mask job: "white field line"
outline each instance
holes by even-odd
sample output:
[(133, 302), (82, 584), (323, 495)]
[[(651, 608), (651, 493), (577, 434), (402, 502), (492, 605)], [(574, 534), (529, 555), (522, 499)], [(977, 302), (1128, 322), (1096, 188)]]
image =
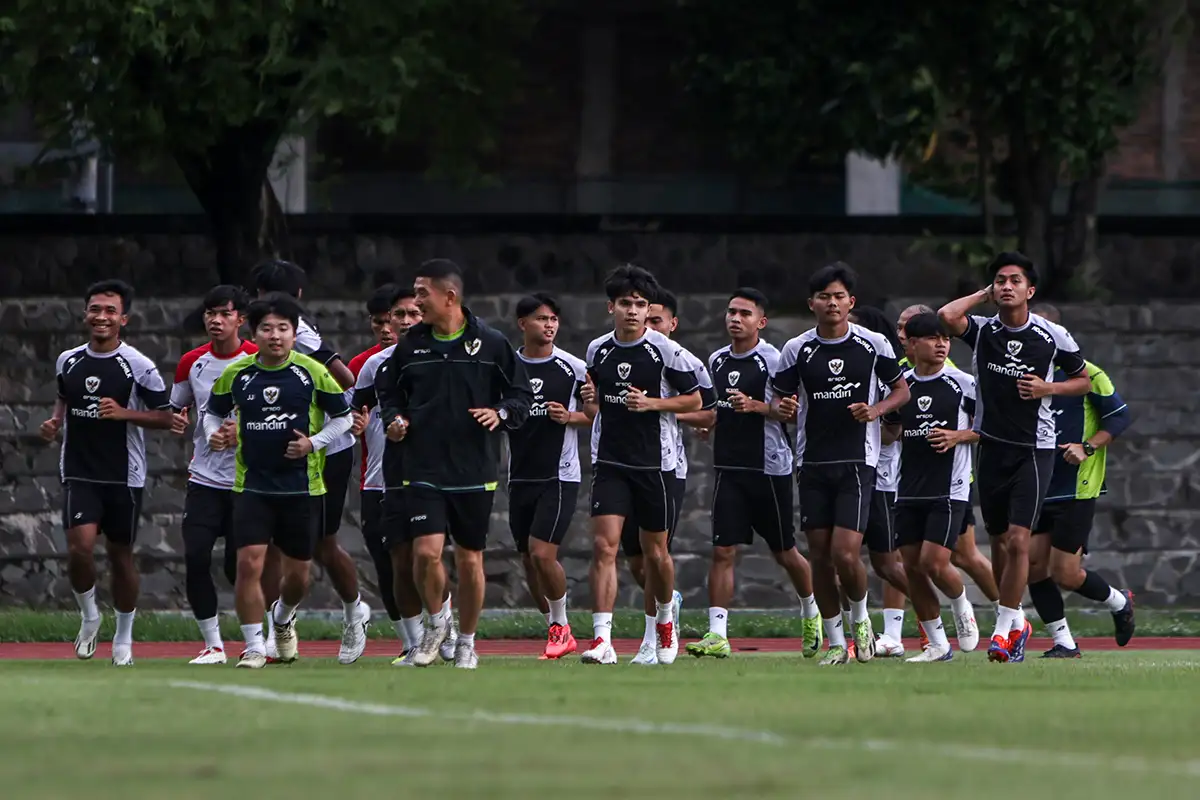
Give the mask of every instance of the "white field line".
[(553, 727), (590, 731), (669, 735), (762, 743), (781, 746), (872, 752), (895, 752), (910, 756), (919, 750), (930, 755), (970, 761), (1003, 764), (1021, 763), (1059, 768), (1098, 770), (1113, 772), (1200, 777), (1200, 760), (1164, 760), (1082, 753), (1050, 753), (1042, 750), (996, 747), (983, 747), (915, 740), (809, 738), (793, 739), (772, 732), (713, 726), (572, 716), (500, 713), (480, 710), (461, 712), (427, 708), (367, 703), (322, 695), (280, 692), (251, 686), (171, 680), (168, 685), (174, 688), (230, 695), (255, 700), (383, 717), (432, 718), (442, 721)]

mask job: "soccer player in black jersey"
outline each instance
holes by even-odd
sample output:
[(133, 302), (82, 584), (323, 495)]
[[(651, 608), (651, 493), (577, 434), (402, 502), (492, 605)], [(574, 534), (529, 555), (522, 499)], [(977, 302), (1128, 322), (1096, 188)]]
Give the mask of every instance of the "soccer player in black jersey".
[(581, 409), (580, 389), (588, 381), (585, 362), (556, 346), (560, 312), (557, 301), (547, 294), (537, 293), (519, 300), (516, 308), (517, 324), (524, 341), (516, 356), (524, 363), (534, 397), (528, 420), (520, 427), (508, 432), (509, 455), (508, 476), (510, 526), (517, 550), (521, 553), (529, 591), (548, 622), (548, 638), (542, 659), (558, 659), (578, 649), (567, 618), (566, 578), (557, 554), (571, 523), (576, 508), (581, 478), (578, 428), (590, 426), (592, 421)]
[(728, 609), (734, 594), (734, 568), (739, 546), (752, 544), (755, 532), (762, 538), (790, 580), (802, 605), (803, 655), (807, 658), (818, 654), (822, 637), (809, 562), (796, 549), (794, 534), (792, 471), (793, 459), (792, 442), (782, 423), (771, 416), (771, 374), (776, 370), (780, 351), (759, 336), (767, 324), (767, 297), (754, 288), (738, 288), (729, 299), (725, 318), (730, 344), (711, 354), (709, 363), (713, 381), (719, 392), (715, 425), (711, 432), (716, 479), (711, 508), (713, 553), (708, 578), (709, 630), (700, 641), (687, 644), (687, 651), (694, 656), (728, 657), (731, 651), (727, 637)]
[[(325, 568), (331, 583), (343, 603), (343, 634), (338, 657), (340, 663), (351, 664), (361, 656), (366, 647), (366, 631), (372, 611), (361, 599), (356, 564), (337, 540), (352, 472), (354, 436), (347, 431), (328, 446), (323, 468), (325, 488), (324, 517), (314, 558)], [(301, 309), (299, 325), (295, 332), (295, 350), (320, 362), (345, 391), (352, 390), (356, 378), (340, 357), (321, 336), (315, 324)], [(307, 279), (305, 271), (294, 263), (271, 259), (256, 266), (251, 275), (252, 289), (261, 297), (272, 292), (281, 292), (301, 302)], [(266, 566), (267, 581), (271, 581), (277, 572), (278, 560), (273, 547)], [(267, 639), (268, 660), (274, 660), (274, 631), (271, 627)]]
[(907, 575), (911, 600), (922, 629), (931, 644), (908, 662), (941, 662), (954, 658), (943, 625), (935, 586), (951, 599), (960, 651), (971, 652), (978, 644), (980, 634), (959, 572), (949, 563), (969, 500), (971, 468), (971, 445), (979, 436), (970, 428), (975, 410), (974, 379), (946, 363), (951, 340), (935, 314), (920, 314), (907, 321), (907, 340), (912, 344), (912, 368), (904, 374), (912, 395), (910, 402), (885, 417), (885, 426), (897, 432), (901, 438), (900, 479), (897, 492), (895, 528)]
[[(784, 419), (797, 418), (796, 453), (801, 521), (809, 542), (815, 592), (830, 647), (821, 665), (844, 664), (848, 658), (837, 587), (838, 578), (850, 599), (857, 661), (869, 661), (874, 655), (874, 635), (867, 609), (867, 579), (860, 556), (881, 445), (880, 417), (906, 403), (910, 395), (891, 344), (882, 336), (849, 322), (857, 276), (851, 268), (840, 262), (819, 269), (810, 280), (810, 305), (818, 326), (785, 343), (771, 387), (778, 394), (772, 401), (773, 411)], [(881, 397), (880, 383), (891, 389), (887, 397)]]
[(647, 590), (656, 600), (657, 663), (672, 664), (678, 652), (678, 637), (673, 618), (674, 567), (666, 543), (674, 517), (672, 490), (678, 458), (676, 414), (700, 410), (702, 403), (697, 375), (682, 355), (683, 350), (666, 337), (646, 327), (646, 315), (660, 288), (652, 274), (641, 268), (627, 264), (611, 272), (604, 285), (615, 327), (589, 344), (586, 361), (594, 386), (597, 409), (593, 426), (596, 454), (592, 485), (593, 547), (592, 579), (594, 639), (581, 657), (585, 664), (615, 664), (618, 659), (611, 643), (612, 612), (616, 595), (616, 556), (624, 519), (632, 514), (638, 522), (646, 567)]
[[(282, 554), (281, 596), (271, 607), (279, 659), (286, 663), (297, 659), (298, 645), (294, 626), (296, 609), (308, 591), (311, 564), (323, 518), (324, 483), (323, 474), (324, 448), (351, 429), (352, 419), (344, 393), (325, 367), (316, 360), (293, 350), (301, 311), (297, 301), (278, 292), (249, 304), (247, 315), (259, 351), (227, 366), (213, 387), (203, 418), (204, 431), (214, 452), (236, 447), (234, 490), (234, 537), (238, 547), (236, 604), (246, 646), (237, 666), (260, 669), (268, 662), (262, 620), (267, 609), (260, 581), (268, 547), (273, 544)], [(236, 420), (227, 419), (236, 410)]]
[[(1029, 303), (1036, 291), (1038, 275), (1034, 264), (1021, 253), (1005, 252), (995, 257), (988, 268), (993, 280), (988, 287), (943, 306), (938, 314), (950, 333), (963, 339), (973, 350), (977, 397), (974, 428), (980, 433), (977, 473), (981, 513), (995, 550), (1002, 547), (1005, 553), (996, 626), (988, 650), (989, 660), (997, 662), (1021, 662), (1031, 629), (1019, 607), (1028, 580), (1030, 536), (1048, 490), (1057, 450), (1052, 397), (1085, 395), (1091, 386), (1080, 349), (1066, 329), (1029, 312)], [(995, 301), (999, 311), (991, 317), (969, 315), (972, 308), (984, 301)], [(1054, 380), (1055, 367), (1061, 368), (1067, 380)]]
[[(1136, 631), (1132, 593), (1114, 588), (1096, 571), (1083, 569), (1082, 559), (1087, 547), (1098, 497), (1106, 492), (1105, 477), (1108, 445), (1129, 428), (1133, 416), (1105, 371), (1091, 362), (1086, 363), (1092, 390), (1085, 396), (1055, 397), (1053, 404), (1060, 457), (1056, 461), (1046, 499), (1034, 528), (1030, 549), (1030, 596), (1046, 629), (1051, 633), (1055, 645), (1043, 654), (1043, 658), (1078, 658), (1082, 656), (1067, 623), (1060, 588), (1073, 591), (1090, 600), (1105, 605), (1113, 617), (1117, 645), (1126, 646)], [(1040, 303), (1032, 312), (1055, 324), (1061, 320), (1057, 307)], [(1055, 370), (1055, 381), (1065, 378), (1061, 370)]]
[(57, 399), (52, 417), (39, 426), (42, 438), (51, 443), (61, 431), (60, 470), (64, 491), (62, 522), (67, 537), (69, 578), (81, 615), (81, 627), (74, 646), (78, 659), (90, 659), (94, 656), (101, 620), (95, 596), (94, 550), (97, 538), (103, 533), (111, 569), (111, 588), (116, 615), (116, 627), (111, 658), (113, 666), (132, 666), (132, 630), (139, 591), (139, 578), (133, 554), (147, 470), (143, 428), (170, 429), (172, 420), (167, 389), (153, 361), (120, 339), (133, 301), (133, 288), (118, 279), (95, 283), (84, 293), (84, 320), (90, 331), (89, 342), (59, 354), (56, 364)]
[[(686, 442), (683, 429), (685, 425), (697, 431), (706, 431), (715, 424), (715, 406), (717, 400), (706, 365), (687, 349), (682, 347), (682, 356), (697, 373), (703, 406), (699, 411), (676, 414), (677, 428), (677, 460), (672, 488), (673, 517), (667, 540), (669, 552), (678, 528), (685, 494), (688, 465)], [(626, 557), (630, 572), (643, 593), (645, 625), (642, 643), (630, 663), (636, 665), (657, 665), (657, 617), (654, 597), (645, 591), (645, 566), (640, 541), (640, 531), (636, 519), (631, 516), (626, 518), (622, 528), (621, 547)], [(678, 300), (674, 293), (662, 287), (648, 311), (646, 324), (648, 329), (656, 331), (671, 339), (678, 328)], [(681, 593), (675, 590), (672, 602), (675, 630), (679, 631), (679, 619), (683, 598)]]

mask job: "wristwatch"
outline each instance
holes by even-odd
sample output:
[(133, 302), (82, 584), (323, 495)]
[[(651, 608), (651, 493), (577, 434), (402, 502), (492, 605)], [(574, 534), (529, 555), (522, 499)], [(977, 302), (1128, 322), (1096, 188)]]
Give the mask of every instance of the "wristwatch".
[(1084, 452), (1087, 457), (1091, 457), (1095, 452), (1095, 447), (1089, 442), (1082, 442), (1082, 448)]
[(500, 420), (506, 422), (508, 421), (509, 415), (506, 408), (502, 408), (497, 409), (497, 414)]

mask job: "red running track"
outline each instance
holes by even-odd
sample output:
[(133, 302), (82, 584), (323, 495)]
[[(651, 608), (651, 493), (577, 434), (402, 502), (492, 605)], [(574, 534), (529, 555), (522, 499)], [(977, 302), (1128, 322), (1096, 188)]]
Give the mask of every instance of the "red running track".
[[(1117, 648), (1112, 638), (1081, 638), (1076, 641), (1084, 652), (1122, 650), (1133, 651), (1160, 650), (1200, 650), (1200, 637), (1142, 637), (1134, 639), (1126, 648)], [(0, 660), (46, 660), (75, 658), (71, 643), (53, 643), (0, 643)], [(142, 642), (135, 644), (134, 653), (138, 659), (190, 659), (200, 652), (203, 646), (202, 642)], [(544, 642), (537, 640), (478, 640), (476, 649), (483, 656), (536, 656), (542, 652)], [(770, 653), (799, 652), (799, 639), (741, 639), (735, 638), (730, 641), (735, 652), (757, 652)], [(300, 645), (301, 657), (320, 658), (335, 658), (339, 645), (337, 641), (302, 641)], [(398, 652), (398, 642), (391, 640), (370, 640), (365, 657), (395, 657)], [(640, 640), (625, 639), (614, 641), (618, 654), (625, 655), (636, 653)], [(1030, 653), (1040, 652), (1051, 645), (1051, 640), (1034, 637), (1027, 646)], [(111, 644), (100, 643), (95, 658), (107, 660), (111, 657)], [(915, 652), (919, 647), (917, 639), (904, 639), (905, 649)], [(241, 652), (241, 644), (229, 642), (231, 656)]]

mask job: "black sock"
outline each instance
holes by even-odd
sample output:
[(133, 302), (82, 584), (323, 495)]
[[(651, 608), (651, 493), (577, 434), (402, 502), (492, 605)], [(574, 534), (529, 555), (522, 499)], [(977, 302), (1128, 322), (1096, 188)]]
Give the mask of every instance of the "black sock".
[(1106, 602), (1110, 595), (1111, 589), (1110, 585), (1096, 572), (1089, 570), (1085, 572), (1085, 579), (1083, 583), (1076, 591), (1076, 593), (1090, 600), (1100, 603)]
[(1029, 594), (1041, 620), (1044, 625), (1064, 619), (1065, 615), (1065, 607), (1060, 589), (1050, 577), (1029, 585)]

